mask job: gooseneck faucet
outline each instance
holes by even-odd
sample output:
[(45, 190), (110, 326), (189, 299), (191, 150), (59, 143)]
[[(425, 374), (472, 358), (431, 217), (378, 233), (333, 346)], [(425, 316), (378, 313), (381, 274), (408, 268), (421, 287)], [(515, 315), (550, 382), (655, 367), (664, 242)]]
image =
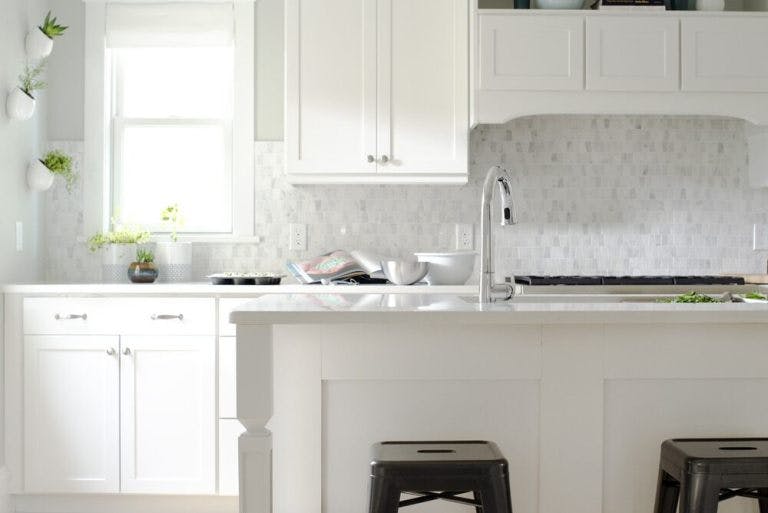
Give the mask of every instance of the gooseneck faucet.
[(482, 244), (481, 251), (480, 284), (480, 294), (479, 298), (481, 303), (494, 302), (498, 300), (508, 300), (514, 295), (514, 283), (495, 283), (493, 267), (493, 250), (491, 225), (492, 221), (492, 211), (491, 206), (494, 188), (498, 187), (500, 199), (501, 226), (514, 225), (517, 221), (511, 190), (509, 175), (508, 171), (498, 166), (494, 166), (488, 172), (484, 182), (482, 196), (481, 231)]

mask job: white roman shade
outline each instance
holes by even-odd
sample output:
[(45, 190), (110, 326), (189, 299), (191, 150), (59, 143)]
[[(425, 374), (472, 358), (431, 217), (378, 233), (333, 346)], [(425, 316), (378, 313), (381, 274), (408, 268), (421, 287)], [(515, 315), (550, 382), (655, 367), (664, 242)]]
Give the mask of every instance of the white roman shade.
[(234, 40), (234, 23), (233, 4), (229, 2), (205, 3), (198, 2), (182, 3), (156, 3), (109, 3), (106, 9), (106, 45), (110, 48), (144, 47), (213, 46), (231, 46)]

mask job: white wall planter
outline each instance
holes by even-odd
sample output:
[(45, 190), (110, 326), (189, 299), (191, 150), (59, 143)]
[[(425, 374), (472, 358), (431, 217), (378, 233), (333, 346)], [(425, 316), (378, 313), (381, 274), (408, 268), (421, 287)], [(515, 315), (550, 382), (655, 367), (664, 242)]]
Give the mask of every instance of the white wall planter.
[(189, 242), (159, 242), (156, 244), (155, 261), (159, 271), (158, 282), (173, 283), (180, 283), (192, 281), (192, 244)]
[(31, 60), (37, 60), (45, 58), (51, 54), (53, 46), (53, 40), (43, 33), (39, 28), (36, 28), (27, 34), (25, 44), (27, 57)]
[(12, 119), (21, 120), (27, 120), (31, 118), (34, 113), (36, 102), (35, 98), (27, 94), (16, 86), (9, 94), (7, 98), (6, 108), (8, 114)]
[(53, 184), (55, 176), (40, 160), (35, 160), (28, 165), (27, 172), (27, 182), (30, 189), (38, 191), (44, 191), (49, 189)]

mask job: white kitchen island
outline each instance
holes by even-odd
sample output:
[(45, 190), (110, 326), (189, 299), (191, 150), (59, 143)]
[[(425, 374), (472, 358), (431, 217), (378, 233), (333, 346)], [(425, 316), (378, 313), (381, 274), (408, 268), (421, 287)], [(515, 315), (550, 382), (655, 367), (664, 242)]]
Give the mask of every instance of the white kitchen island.
[[(248, 430), (240, 438), (241, 506), (242, 513), (359, 513), (366, 510), (369, 446), (376, 441), (398, 439), (490, 439), (496, 441), (509, 460), (514, 513), (648, 513), (652, 512), (660, 442), (668, 437), (768, 435), (768, 304), (663, 304), (599, 298), (575, 301), (552, 298), (523, 298), (513, 302), (481, 305), (459, 296), (379, 295), (285, 295), (264, 296), (233, 311), (231, 321), (237, 324), (237, 416)], [(757, 511), (756, 505), (741, 499), (722, 504), (721, 511)], [(468, 511), (458, 505), (433, 503), (418, 511)]]

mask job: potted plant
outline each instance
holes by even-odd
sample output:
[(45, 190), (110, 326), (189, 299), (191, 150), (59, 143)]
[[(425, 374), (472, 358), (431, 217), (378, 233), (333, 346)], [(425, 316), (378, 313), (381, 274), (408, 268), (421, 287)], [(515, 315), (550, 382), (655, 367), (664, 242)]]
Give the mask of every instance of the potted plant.
[(49, 11), (46, 16), (43, 24), (37, 27), (37, 30), (33, 30), (27, 34), (25, 42), (27, 57), (34, 60), (46, 58), (52, 51), (54, 38), (61, 36), (68, 27), (57, 24), (55, 17), (51, 18), (51, 12)]
[(41, 61), (38, 65), (34, 66), (27, 64), (24, 71), (19, 77), (19, 85), (12, 90), (8, 96), (6, 106), (8, 114), (12, 119), (25, 120), (31, 118), (34, 112), (36, 101), (34, 91), (43, 89), (47, 86), (40, 78), (44, 70), (45, 62)]
[(161, 219), (168, 228), (170, 241), (157, 242), (156, 253), (158, 266), (160, 274), (160, 281), (167, 282), (189, 282), (192, 278), (192, 246), (190, 242), (178, 242), (178, 232), (184, 223), (178, 204), (173, 204), (165, 208), (161, 213)]
[(73, 169), (71, 156), (67, 155), (60, 151), (56, 150), (52, 150), (47, 153), (43, 159), (36, 160), (29, 165), (27, 172), (27, 181), (30, 188), (34, 190), (46, 190), (50, 188), (56, 176), (63, 178), (68, 192), (70, 193), (77, 177)]
[(128, 272), (128, 277), (132, 283), (152, 283), (158, 278), (158, 271), (154, 264), (154, 254), (149, 249), (138, 248), (136, 252), (136, 260), (129, 265)]
[(149, 232), (136, 227), (117, 225), (113, 219), (113, 229), (105, 233), (98, 233), (89, 238), (88, 243), (91, 252), (102, 250), (102, 281), (109, 283), (116, 283), (125, 281), (126, 275), (126, 270), (133, 260), (136, 253), (137, 245), (148, 243), (150, 236)]

